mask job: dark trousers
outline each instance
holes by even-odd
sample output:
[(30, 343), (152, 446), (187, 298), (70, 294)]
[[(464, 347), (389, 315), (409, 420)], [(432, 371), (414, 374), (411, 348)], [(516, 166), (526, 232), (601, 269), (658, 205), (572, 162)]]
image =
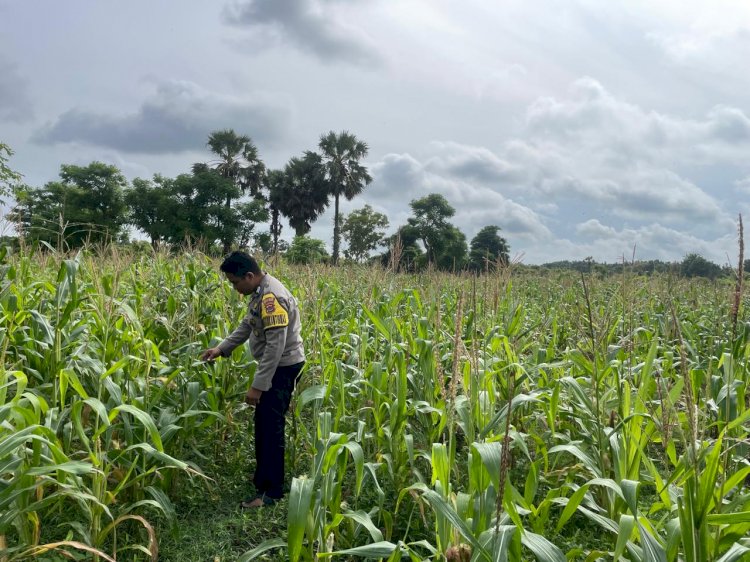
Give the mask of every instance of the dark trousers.
[(272, 498), (280, 498), (284, 495), (285, 431), (285, 415), (289, 407), (292, 394), (301, 372), (304, 362), (293, 365), (278, 367), (272, 379), (271, 389), (263, 392), (255, 410), (254, 421), (256, 468), (253, 482), (257, 493), (263, 493)]

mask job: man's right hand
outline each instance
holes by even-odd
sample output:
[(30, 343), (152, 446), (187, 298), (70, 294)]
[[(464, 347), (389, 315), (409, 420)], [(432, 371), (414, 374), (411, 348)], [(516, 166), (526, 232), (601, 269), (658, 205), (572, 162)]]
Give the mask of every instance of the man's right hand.
[(202, 353), (201, 358), (204, 361), (212, 361), (218, 357), (222, 356), (222, 352), (218, 347), (214, 347), (206, 350)]

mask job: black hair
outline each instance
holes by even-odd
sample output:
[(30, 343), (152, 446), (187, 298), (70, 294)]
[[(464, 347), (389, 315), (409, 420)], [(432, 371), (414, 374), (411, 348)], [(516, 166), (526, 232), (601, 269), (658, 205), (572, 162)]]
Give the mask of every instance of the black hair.
[(247, 273), (259, 274), (263, 273), (257, 261), (252, 256), (240, 251), (235, 251), (225, 257), (219, 269), (224, 273), (228, 273), (242, 278)]

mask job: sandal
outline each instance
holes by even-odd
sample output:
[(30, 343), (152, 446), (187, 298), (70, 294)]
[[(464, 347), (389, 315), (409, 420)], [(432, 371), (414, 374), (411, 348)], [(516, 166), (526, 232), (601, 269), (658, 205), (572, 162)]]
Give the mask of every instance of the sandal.
[(265, 493), (261, 493), (241, 501), (239, 507), (242, 509), (253, 509), (261, 507), (271, 506), (275, 504), (278, 500), (277, 498), (268, 497)]

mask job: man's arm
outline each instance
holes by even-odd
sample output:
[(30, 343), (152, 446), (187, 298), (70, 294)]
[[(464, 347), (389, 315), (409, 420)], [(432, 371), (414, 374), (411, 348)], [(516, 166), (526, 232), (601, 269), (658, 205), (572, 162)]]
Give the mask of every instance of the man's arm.
[(249, 337), (252, 331), (251, 325), (244, 319), (243, 319), (238, 327), (217, 346), (217, 348), (223, 356), (229, 356), (234, 349), (246, 341)]

